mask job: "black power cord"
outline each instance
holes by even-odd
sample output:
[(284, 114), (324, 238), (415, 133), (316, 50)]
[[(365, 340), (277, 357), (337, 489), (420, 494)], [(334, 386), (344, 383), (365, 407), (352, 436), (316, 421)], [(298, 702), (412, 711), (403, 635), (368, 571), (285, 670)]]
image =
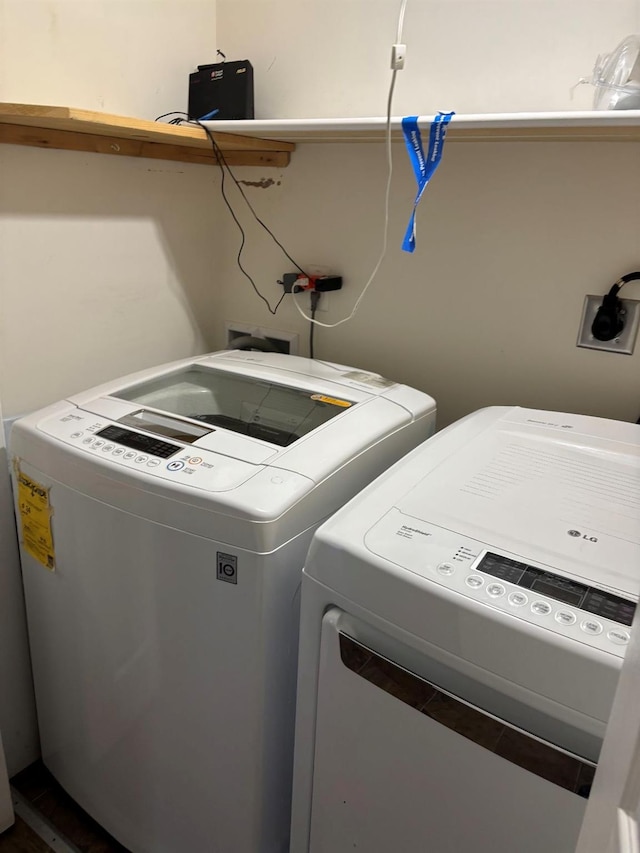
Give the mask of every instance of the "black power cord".
[(604, 297), (591, 326), (591, 332), (596, 339), (602, 341), (613, 340), (623, 331), (625, 319), (625, 308), (618, 294), (622, 287), (630, 281), (640, 280), (640, 271), (634, 271), (622, 276), (612, 286), (609, 291)]
[(310, 296), (310, 314), (311, 318), (309, 336), (309, 356), (312, 360), (314, 357), (314, 333), (315, 325), (314, 320), (317, 309), (322, 293), (319, 291), (312, 290)]
[(241, 242), (236, 259), (238, 266), (243, 274), (249, 281), (254, 291), (265, 304), (271, 314), (275, 315), (286, 294), (285, 290), (274, 308), (260, 291), (251, 276), (242, 264), (242, 254), (246, 241), (246, 234), (227, 196), (225, 186), (225, 170), (233, 181), (257, 223), (264, 229), (290, 262), (303, 274), (307, 275), (303, 268), (292, 258), (283, 245), (257, 214), (247, 197), (242, 187), (225, 160), (224, 155), (210, 130), (201, 122), (197, 120), (192, 120), (203, 128), (212, 146), (221, 175), (221, 192), (226, 205), (241, 234)]
[[(618, 297), (618, 293), (626, 283), (640, 280), (640, 271), (634, 271), (620, 277), (612, 286), (609, 291), (604, 297), (591, 326), (591, 332), (596, 340), (607, 341), (612, 340), (623, 331), (625, 322), (625, 310), (622, 300)], [(635, 423), (640, 424), (640, 416)]]

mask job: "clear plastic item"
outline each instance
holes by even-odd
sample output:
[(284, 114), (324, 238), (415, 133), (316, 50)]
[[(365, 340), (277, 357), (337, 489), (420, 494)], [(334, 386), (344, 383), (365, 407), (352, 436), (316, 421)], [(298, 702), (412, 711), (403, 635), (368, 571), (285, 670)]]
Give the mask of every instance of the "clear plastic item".
[(579, 83), (589, 83), (595, 87), (593, 109), (600, 110), (640, 109), (640, 34), (628, 35), (611, 53), (598, 56), (591, 77), (581, 79)]

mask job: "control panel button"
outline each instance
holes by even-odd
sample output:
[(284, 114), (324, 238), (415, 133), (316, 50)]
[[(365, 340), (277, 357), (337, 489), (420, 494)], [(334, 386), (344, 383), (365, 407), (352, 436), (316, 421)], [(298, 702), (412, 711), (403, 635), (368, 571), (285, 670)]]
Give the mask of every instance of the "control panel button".
[(550, 604), (545, 601), (540, 600), (532, 602), (534, 603), (531, 606), (531, 611), (538, 615), (548, 615), (552, 609)]
[(109, 452), (113, 450), (115, 445), (107, 443), (101, 448), (103, 453), (104, 452)]
[(76, 438), (80, 438), (83, 434), (83, 432), (79, 431), (77, 431), (71, 434), (71, 438), (76, 439)]
[(136, 452), (134, 451), (126, 451), (123, 458), (127, 460), (131, 460), (135, 458), (136, 456)]
[(105, 442), (103, 440), (99, 439), (98, 439), (96, 440), (95, 440), (93, 445), (96, 449), (101, 447), (103, 446)]
[(124, 454), (124, 448), (120, 447), (116, 447), (118, 448), (115, 448), (112, 455), (116, 456), (120, 456)]
[(138, 464), (142, 464), (148, 461), (148, 457), (146, 455), (142, 454), (137, 456), (136, 455), (135, 462)]
[(203, 460), (201, 457), (196, 456), (189, 458), (189, 464), (193, 465), (197, 465), (201, 464)]
[(94, 439), (92, 437), (88, 437), (84, 439), (82, 443), (85, 445), (90, 445), (93, 443)]
[(588, 634), (593, 635), (598, 635), (602, 633), (603, 627), (601, 623), (596, 620), (590, 619), (586, 619), (581, 622), (580, 626), (583, 631)]
[(486, 591), (488, 595), (494, 598), (498, 598), (504, 595), (506, 591), (504, 585), (496, 583), (492, 583), (487, 586)]
[(621, 629), (613, 629), (608, 632), (607, 636), (609, 640), (618, 645), (626, 645), (630, 640), (630, 635), (628, 631)]
[(564, 610), (560, 610), (555, 613), (554, 617), (557, 622), (564, 625), (572, 625), (576, 623), (577, 619), (576, 615), (572, 611)]
[(509, 604), (515, 607), (522, 607), (528, 603), (528, 596), (523, 593), (519, 592), (514, 592), (509, 595), (508, 600)]
[(185, 467), (185, 463), (180, 460), (175, 460), (168, 463), (166, 467), (170, 471), (178, 471)]
[(147, 463), (147, 467), (156, 467), (160, 465), (161, 464), (161, 460), (157, 459), (150, 459)]
[(484, 584), (484, 580), (481, 576), (475, 575), (471, 575), (466, 578), (465, 583), (473, 589), (477, 589), (481, 588)]
[(453, 575), (455, 571), (455, 567), (451, 563), (447, 562), (441, 562), (437, 567), (437, 572), (444, 576), (448, 576)]

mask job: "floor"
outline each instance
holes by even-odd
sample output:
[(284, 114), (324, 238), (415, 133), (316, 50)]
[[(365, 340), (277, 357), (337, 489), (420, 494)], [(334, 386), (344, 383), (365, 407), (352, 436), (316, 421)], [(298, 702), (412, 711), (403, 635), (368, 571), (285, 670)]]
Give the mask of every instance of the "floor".
[(65, 793), (41, 762), (36, 762), (11, 779), (16, 811), (24, 813), (25, 819), (17, 813), (15, 825), (0, 835), (0, 853), (74, 853), (128, 853), (127, 849), (122, 846), (105, 831)]

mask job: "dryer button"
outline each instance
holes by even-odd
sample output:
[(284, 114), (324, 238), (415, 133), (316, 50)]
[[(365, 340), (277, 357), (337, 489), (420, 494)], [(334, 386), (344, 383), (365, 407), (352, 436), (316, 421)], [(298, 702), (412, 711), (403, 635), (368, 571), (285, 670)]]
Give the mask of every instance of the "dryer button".
[(534, 602), (531, 606), (531, 611), (538, 615), (548, 615), (551, 611), (551, 606), (548, 602), (539, 600)]
[(487, 594), (493, 598), (498, 598), (503, 596), (506, 592), (505, 587), (501, 584), (493, 583), (488, 586), (486, 590)]
[(591, 635), (598, 635), (603, 632), (603, 627), (598, 621), (594, 620), (585, 620), (581, 622), (580, 626), (583, 631)]
[(514, 592), (509, 595), (508, 600), (509, 604), (515, 607), (520, 607), (526, 605), (528, 602), (528, 598), (525, 594), (518, 592)]
[(554, 617), (557, 622), (563, 625), (572, 625), (576, 623), (577, 619), (576, 615), (572, 612), (567, 610), (560, 610), (556, 612)]
[(481, 576), (475, 575), (469, 575), (465, 581), (466, 585), (473, 589), (477, 589), (483, 586), (485, 580)]
[(607, 637), (614, 643), (618, 645), (625, 645), (629, 643), (630, 637), (630, 633), (622, 629), (613, 629), (608, 632)]
[(455, 571), (455, 567), (451, 563), (447, 562), (442, 562), (437, 567), (437, 572), (444, 576), (449, 576), (453, 575)]

